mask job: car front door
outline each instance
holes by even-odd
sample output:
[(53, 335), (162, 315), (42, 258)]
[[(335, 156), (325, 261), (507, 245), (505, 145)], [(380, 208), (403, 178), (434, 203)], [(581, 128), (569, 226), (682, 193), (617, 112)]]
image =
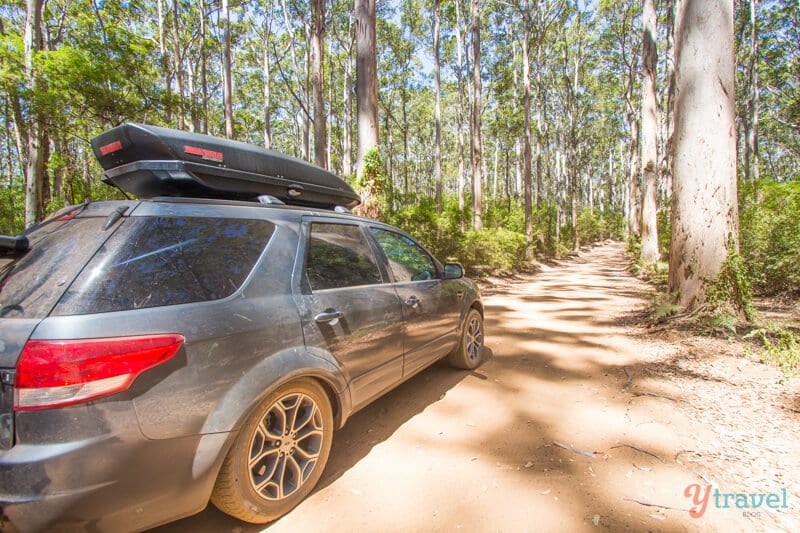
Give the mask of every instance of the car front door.
[(403, 362), (403, 347), (402, 343), (403, 313), (401, 303), (393, 287), (383, 281), (387, 274), (379, 265), (373, 246), (361, 226), (356, 223), (347, 223), (337, 220), (314, 217), (304, 222), (305, 255), (299, 281), (298, 298), (306, 346), (328, 351), (335, 357), (349, 378), (353, 407), (357, 409), (395, 384), (402, 378)]
[(404, 334), (404, 376), (412, 374), (433, 361), (445, 355), (453, 348), (464, 289), (456, 280), (442, 280), (437, 263), (420, 245), (407, 236), (383, 227), (372, 226), (370, 231), (386, 256), (393, 279), (393, 285), (403, 305), (405, 327)]

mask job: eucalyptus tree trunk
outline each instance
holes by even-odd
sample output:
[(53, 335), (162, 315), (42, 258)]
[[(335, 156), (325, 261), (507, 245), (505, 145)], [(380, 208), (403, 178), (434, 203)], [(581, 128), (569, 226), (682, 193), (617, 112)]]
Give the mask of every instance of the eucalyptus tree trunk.
[(304, 47), (305, 61), (304, 66), (305, 72), (301, 75), (300, 65), (298, 61), (296, 49), (300, 48), (295, 41), (292, 26), (289, 17), (289, 11), (285, 0), (280, 0), (282, 9), (285, 29), (290, 36), (289, 53), (292, 63), (292, 75), (297, 88), (297, 92), (289, 90), (301, 108), (294, 118), (296, 125), (296, 136), (299, 140), (298, 144), (301, 148), (299, 157), (309, 162), (310, 158), (310, 130), (311, 110), (309, 109), (310, 99), (308, 82), (310, 78), (310, 26), (302, 13), (300, 17), (308, 46)]
[(639, 211), (638, 206), (640, 193), (638, 164), (639, 160), (639, 125), (637, 113), (633, 101), (633, 91), (636, 74), (634, 59), (630, 58), (628, 62), (628, 73), (625, 92), (626, 120), (630, 129), (631, 137), (628, 149), (628, 193), (626, 213), (628, 236), (640, 236)]
[(563, 156), (560, 147), (564, 145), (558, 142), (555, 151), (555, 179), (554, 190), (555, 212), (554, 216), (555, 220), (555, 241), (556, 245), (555, 250), (559, 249), (561, 235), (560, 234), (561, 227), (562, 209), (561, 187), (563, 163)]
[(311, 35), (311, 45), (313, 86), (314, 128), (314, 146), (315, 164), (322, 168), (328, 169), (327, 152), (327, 137), (326, 115), (324, 101), (324, 45), (325, 23), (325, 0), (312, 0)]
[(364, 167), (364, 158), (369, 151), (378, 146), (379, 140), (377, 79), (376, 22), (376, 5), (375, 0), (355, 0), (356, 77), (358, 150), (358, 170), (359, 176)]
[(639, 173), (638, 169), (639, 131), (638, 117), (635, 111), (631, 110), (626, 114), (631, 132), (631, 137), (628, 149), (628, 201), (627, 218), (628, 234), (631, 236), (640, 236), (639, 213)]
[(522, 22), (523, 26), (522, 51), (524, 93), (523, 94), (524, 125), (523, 146), (523, 162), (524, 210), (525, 232), (527, 247), (527, 256), (532, 257), (533, 253), (532, 244), (533, 240), (532, 195), (531, 127), (531, 83), (529, 50), (530, 46), (531, 18), (527, 0), (523, 4)]
[(234, 127), (234, 121), (232, 101), (232, 71), (230, 21), (230, 13), (228, 0), (222, 0), (222, 6), (221, 15), (223, 19), (223, 67), (222, 71), (223, 83), (223, 102), (225, 125), (225, 134), (227, 139), (233, 139), (235, 134)]
[(641, 241), (641, 260), (649, 264), (656, 263), (660, 257), (657, 232), (657, 192), (658, 152), (657, 148), (658, 130), (656, 95), (656, 72), (657, 54), (656, 13), (655, 0), (643, 0), (642, 71), (641, 130), (642, 206), (640, 223)]
[(172, 33), (171, 37), (173, 49), (172, 54), (173, 71), (175, 76), (178, 101), (178, 109), (177, 128), (181, 130), (186, 128), (185, 89), (183, 66), (183, 55), (181, 47), (180, 36), (181, 27), (180, 22), (180, 1), (174, 1), (173, 8)]
[(464, 56), (464, 49), (461, 23), (460, 0), (455, 1), (456, 17), (456, 22), (454, 26), (456, 39), (457, 59), (457, 77), (459, 106), (457, 114), (458, 161), (457, 191), (459, 211), (463, 213), (465, 206), (465, 164), (464, 160), (465, 144), (464, 134), (465, 108), (465, 85), (463, 77)]
[(750, 12), (750, 55), (748, 69), (749, 94), (747, 104), (747, 116), (745, 120), (745, 181), (756, 181), (760, 180), (758, 141), (759, 117), (759, 75), (758, 71), (759, 57), (759, 51), (757, 19), (758, 0), (749, 0)]
[(166, 44), (164, 25), (164, 0), (157, 0), (157, 26), (159, 50), (159, 61), (164, 87), (164, 93), (165, 111), (167, 122), (171, 122), (172, 118), (172, 104), (171, 83), (172, 79), (169, 67), (169, 59)]
[(202, 133), (208, 134), (208, 80), (207, 69), (206, 46), (206, 7), (205, 0), (199, 0), (200, 12), (200, 19), (199, 23), (200, 31), (200, 51), (201, 73), (202, 109)]
[(615, 183), (614, 150), (610, 150), (608, 157), (608, 172), (607, 197), (605, 205), (605, 211), (613, 211), (615, 208), (614, 203), (615, 197), (614, 193)]
[(311, 115), (312, 95), (311, 96), (310, 81), (312, 76), (311, 55), (311, 37), (310, 26), (304, 22), (304, 29), (307, 45), (304, 52), (304, 75), (299, 81), (302, 86), (303, 102), (302, 106), (303, 113), (300, 114), (302, 127), (303, 160), (311, 161), (311, 122), (313, 119)]
[(272, 128), (271, 121), (272, 117), (271, 110), (271, 59), (270, 54), (271, 28), (273, 12), (273, 3), (268, 0), (265, 4), (263, 49), (262, 68), (263, 76), (264, 80), (263, 85), (263, 94), (264, 120), (263, 133), (264, 145), (267, 149), (271, 148), (272, 142)]
[(542, 140), (544, 124), (543, 123), (543, 113), (542, 109), (546, 103), (543, 101), (544, 91), (543, 87), (544, 83), (542, 73), (542, 42), (543, 32), (539, 32), (540, 37), (537, 41), (537, 57), (536, 61), (537, 69), (537, 74), (536, 122), (537, 126), (536, 145), (536, 170), (537, 176), (536, 180), (537, 186), (537, 193), (536, 197), (537, 209), (541, 211), (543, 203), (543, 198), (544, 194), (543, 187), (543, 176), (542, 159), (543, 145)]
[(471, 8), (472, 20), (472, 47), (473, 69), (473, 96), (472, 119), (472, 169), (473, 191), (473, 229), (479, 230), (483, 227), (482, 212), (482, 149), (481, 126), (481, 76), (480, 67), (481, 63), (480, 48), (480, 0), (472, 0)]
[[(345, 60), (343, 87), (343, 106), (344, 104), (343, 119), (342, 148), (342, 172), (345, 176), (349, 176), (352, 172), (352, 141), (351, 137), (352, 129), (352, 64), (351, 49), (348, 50)], [(352, 18), (350, 32), (352, 35)]]
[[(35, 108), (25, 130), (27, 134), (27, 157), (26, 162), (25, 227), (27, 228), (35, 224), (41, 217), (40, 207), (42, 195), (42, 183), (44, 174), (45, 154), (45, 147), (46, 141), (41, 120), (41, 112)], [(43, 0), (26, 0), (26, 15), (24, 35), (25, 76), (28, 90), (34, 96), (39, 88), (39, 81), (34, 62), (36, 54), (40, 51), (42, 42), (41, 23)], [(22, 128), (21, 124), (17, 126)]]
[(499, 136), (495, 136), (495, 151), (493, 167), (492, 182), (492, 197), (495, 201), (498, 196), (498, 181), (499, 163), (501, 142)]
[(662, 156), (663, 162), (661, 166), (663, 182), (662, 186), (665, 193), (665, 201), (669, 199), (669, 194), (672, 188), (672, 147), (674, 127), (674, 105), (675, 67), (674, 38), (674, 32), (676, 5), (676, 0), (667, 0), (667, 38), (666, 61), (668, 72), (666, 78), (668, 84), (667, 88), (664, 127), (665, 131), (664, 136), (665, 141)]
[[(675, 34), (676, 70), (675, 136), (673, 162), (672, 221), (668, 291), (677, 296), (677, 303), (688, 310), (695, 309), (705, 303), (708, 283), (717, 277), (729, 252), (738, 250), (738, 210), (736, 172), (733, 0), (707, 0), (703, 2), (679, 2), (677, 12)], [(732, 289), (733, 302), (739, 300)]]
[(435, 104), (434, 113), (435, 126), (434, 151), (434, 172), (436, 212), (440, 214), (443, 210), (443, 181), (441, 155), (441, 78), (440, 55), (440, 0), (434, 0), (433, 8), (434, 12), (433, 39)]

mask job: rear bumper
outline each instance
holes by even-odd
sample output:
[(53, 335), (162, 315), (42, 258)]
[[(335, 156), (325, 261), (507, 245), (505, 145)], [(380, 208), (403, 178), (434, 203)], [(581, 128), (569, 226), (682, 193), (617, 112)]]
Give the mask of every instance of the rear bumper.
[(127, 531), (140, 530), (199, 512), (206, 506), (218, 470), (224, 455), (228, 433), (161, 440), (146, 440), (137, 429), (130, 432), (59, 444), (19, 445), (0, 454), (0, 510), (20, 533), (32, 531)]

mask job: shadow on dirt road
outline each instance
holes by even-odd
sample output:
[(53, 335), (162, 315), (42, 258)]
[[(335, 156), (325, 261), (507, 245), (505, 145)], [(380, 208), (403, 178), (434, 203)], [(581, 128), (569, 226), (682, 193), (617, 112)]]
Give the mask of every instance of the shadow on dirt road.
[(710, 513), (700, 520), (688, 516), (692, 502), (683, 495), (687, 485), (706, 482), (677, 458), (709, 437), (707, 429), (691, 423), (680, 413), (681, 391), (646, 377), (653, 358), (650, 347), (630, 336), (619, 317), (646, 305), (652, 289), (627, 274), (622, 244), (612, 243), (583, 252), (577, 258), (551, 266), (534, 275), (521, 275), (486, 296), (486, 345), (492, 356), (474, 373), (455, 371), (440, 362), (353, 416), (335, 436), (331, 458), (318, 489), (294, 510), (270, 526), (254, 526), (233, 520), (210, 506), (197, 515), (154, 530), (162, 533), (239, 531), (561, 531), (604, 530), (667, 531), (700, 529), (725, 531), (748, 529), (740, 513)]

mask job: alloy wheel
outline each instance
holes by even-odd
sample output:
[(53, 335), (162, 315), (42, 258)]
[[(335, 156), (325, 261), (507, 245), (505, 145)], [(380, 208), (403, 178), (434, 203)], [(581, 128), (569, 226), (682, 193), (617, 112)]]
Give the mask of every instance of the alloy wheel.
[(318, 406), (308, 395), (300, 393), (291, 393), (277, 400), (266, 412), (256, 427), (250, 445), (248, 466), (252, 488), (267, 500), (281, 500), (295, 493), (307, 480), (316, 466), (322, 448), (324, 427), (322, 415)]

